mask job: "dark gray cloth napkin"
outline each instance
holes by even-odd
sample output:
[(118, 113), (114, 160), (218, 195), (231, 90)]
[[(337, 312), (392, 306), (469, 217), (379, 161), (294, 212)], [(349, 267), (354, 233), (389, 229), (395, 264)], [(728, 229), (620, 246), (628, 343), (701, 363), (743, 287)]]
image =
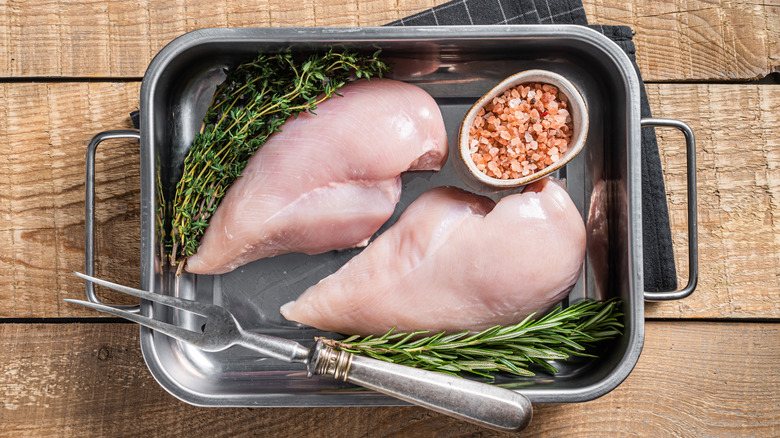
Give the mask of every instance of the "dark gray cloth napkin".
[[(389, 24), (396, 26), (473, 25), (533, 24), (564, 24), (589, 25), (581, 0), (455, 0), (413, 15)], [(642, 191), (644, 286), (646, 291), (669, 291), (677, 288), (676, 273), (667, 205), (660, 158), (654, 128), (643, 128), (642, 133)], [(610, 26), (592, 25), (591, 28), (603, 34), (615, 42), (630, 58), (641, 80), (641, 76), (636, 61), (632, 29), (627, 26)], [(643, 82), (641, 87), (641, 117), (650, 117), (651, 113)]]

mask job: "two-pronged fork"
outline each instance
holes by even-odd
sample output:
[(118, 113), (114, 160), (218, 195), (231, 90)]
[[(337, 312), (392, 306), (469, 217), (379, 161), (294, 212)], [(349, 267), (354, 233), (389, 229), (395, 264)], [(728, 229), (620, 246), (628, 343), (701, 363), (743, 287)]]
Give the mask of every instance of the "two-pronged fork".
[(527, 398), (517, 392), (457, 377), (376, 360), (333, 349), (319, 341), (311, 349), (291, 340), (244, 331), (231, 313), (222, 307), (139, 290), (74, 272), (77, 276), (99, 285), (140, 298), (197, 314), (207, 318), (201, 333), (101, 304), (78, 300), (64, 299), (70, 303), (78, 304), (130, 320), (181, 341), (189, 343), (206, 351), (220, 351), (236, 345), (242, 346), (279, 360), (306, 365), (309, 376), (316, 375), (328, 376), (365, 387), (441, 413), (497, 430), (506, 431), (522, 430), (531, 422), (532, 408)]

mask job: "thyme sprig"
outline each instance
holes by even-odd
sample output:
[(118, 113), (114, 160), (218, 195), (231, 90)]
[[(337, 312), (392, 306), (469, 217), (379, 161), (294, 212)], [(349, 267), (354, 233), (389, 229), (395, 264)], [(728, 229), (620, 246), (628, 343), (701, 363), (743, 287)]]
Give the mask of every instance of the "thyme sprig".
[(613, 299), (605, 301), (584, 300), (563, 310), (560, 306), (537, 320), (531, 315), (516, 325), (504, 327), (498, 325), (476, 333), (466, 331), (450, 334), (444, 332), (420, 338), (428, 331), (417, 331), (409, 333), (397, 333), (392, 329), (380, 337), (368, 337), (351, 336), (342, 340), (322, 339), (324, 343), (336, 349), (389, 362), (452, 374), (469, 373), (492, 379), (495, 372), (504, 372), (521, 376), (535, 376), (528, 366), (535, 363), (554, 375), (558, 370), (548, 361), (555, 360), (565, 360), (572, 356), (596, 357), (587, 351), (597, 343), (621, 335), (622, 324), (619, 300)]
[(213, 214), (230, 186), (241, 174), (249, 157), (260, 148), (273, 133), (279, 131), (286, 119), (306, 111), (314, 113), (318, 105), (335, 94), (345, 83), (354, 78), (382, 77), (389, 69), (379, 58), (379, 52), (365, 56), (349, 50), (331, 50), (301, 59), (289, 53), (261, 54), (253, 60), (226, 72), (226, 79), (217, 89), (211, 101), (202, 125), (184, 161), (183, 175), (177, 185), (173, 204), (170, 240), (171, 264), (179, 264), (187, 257), (194, 254)]

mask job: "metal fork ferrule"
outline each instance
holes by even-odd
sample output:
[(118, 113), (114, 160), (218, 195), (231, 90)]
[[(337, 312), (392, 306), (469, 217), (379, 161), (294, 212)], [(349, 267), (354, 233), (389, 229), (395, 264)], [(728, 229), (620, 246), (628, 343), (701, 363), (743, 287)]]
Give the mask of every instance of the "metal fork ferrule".
[(323, 345), (319, 352), (314, 373), (315, 375), (331, 376), (335, 379), (340, 379), (346, 381), (351, 367), (353, 354), (347, 352), (334, 350), (331, 346)]

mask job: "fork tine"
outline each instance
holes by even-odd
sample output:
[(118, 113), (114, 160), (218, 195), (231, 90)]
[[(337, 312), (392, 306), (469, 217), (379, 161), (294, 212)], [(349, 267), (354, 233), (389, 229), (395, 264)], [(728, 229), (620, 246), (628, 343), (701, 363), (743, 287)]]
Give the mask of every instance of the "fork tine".
[(77, 276), (91, 282), (111, 289), (120, 292), (144, 299), (206, 316), (206, 312), (211, 308), (209, 305), (198, 302), (150, 292), (121, 285), (77, 272), (71, 271)]
[(115, 315), (129, 320), (179, 340), (197, 345), (201, 340), (203, 335), (199, 333), (137, 314), (114, 308), (106, 305), (79, 300), (71, 299), (64, 299), (63, 301), (73, 304), (77, 304), (103, 312)]

